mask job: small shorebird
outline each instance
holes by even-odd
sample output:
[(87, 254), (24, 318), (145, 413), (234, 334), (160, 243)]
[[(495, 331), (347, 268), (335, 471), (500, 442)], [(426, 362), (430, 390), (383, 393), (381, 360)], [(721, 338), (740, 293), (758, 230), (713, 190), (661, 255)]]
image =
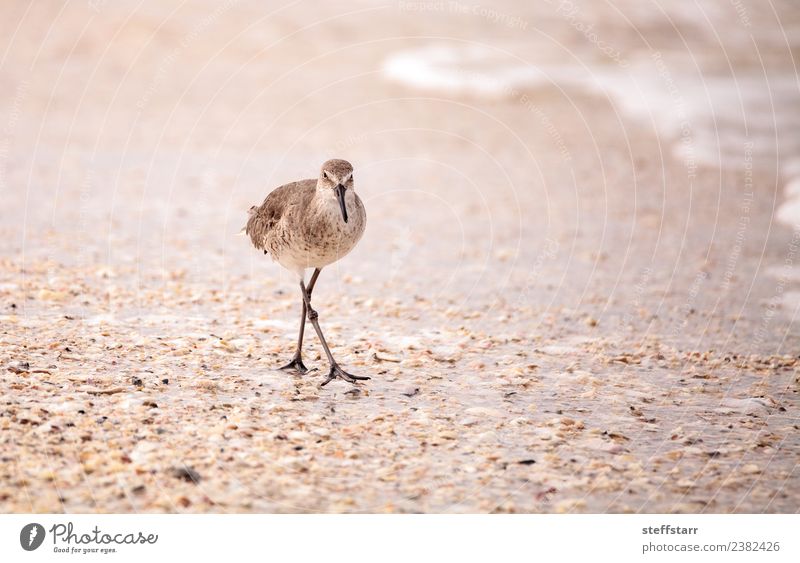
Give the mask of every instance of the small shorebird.
[[(340, 367), (333, 357), (320, 328), (317, 313), (311, 306), (311, 294), (321, 270), (350, 252), (362, 236), (367, 221), (364, 206), (354, 190), (353, 167), (346, 160), (332, 159), (323, 164), (318, 178), (298, 181), (281, 186), (272, 191), (260, 206), (253, 206), (249, 212), (249, 219), (244, 230), (256, 248), (269, 255), (283, 267), (298, 275), (302, 299), (302, 312), (296, 351), (292, 360), (280, 369), (287, 371), (309, 372), (302, 360), (302, 348), (306, 318), (312, 323), (330, 364), (330, 371), (322, 386), (337, 378), (353, 383), (371, 378), (349, 374)], [(305, 269), (315, 268), (307, 286), (305, 284)]]

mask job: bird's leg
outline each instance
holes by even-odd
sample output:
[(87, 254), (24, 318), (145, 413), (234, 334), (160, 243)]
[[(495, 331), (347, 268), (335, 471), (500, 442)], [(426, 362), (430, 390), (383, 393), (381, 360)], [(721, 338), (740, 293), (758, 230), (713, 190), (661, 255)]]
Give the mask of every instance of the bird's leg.
[[(340, 378), (351, 383), (356, 383), (360, 380), (369, 380), (369, 377), (352, 375), (343, 370), (334, 359), (324, 337), (318, 322), (318, 313), (311, 307), (310, 296), (307, 291), (304, 282), (300, 281), (302, 295), (307, 309), (307, 317), (311, 322), (323, 347), (330, 364), (330, 371), (326, 379), (320, 386), (324, 386), (336, 378)], [(318, 271), (319, 270), (315, 270), (315, 275)]]
[[(305, 298), (302, 302), (301, 318), (297, 346), (295, 354), (291, 361), (287, 364), (278, 369), (286, 371), (296, 371), (304, 375), (309, 371), (304, 364), (302, 360), (302, 348), (307, 310)], [(321, 270), (316, 268), (310, 279), (307, 291), (309, 298)]]
[(298, 341), (296, 351), (291, 361), (287, 364), (279, 368), (280, 370), (287, 371), (296, 371), (302, 374), (309, 372), (302, 360), (302, 356), (301, 352), (304, 333), (306, 313), (306, 308), (305, 301), (303, 301), (302, 306), (300, 327), (299, 330)]

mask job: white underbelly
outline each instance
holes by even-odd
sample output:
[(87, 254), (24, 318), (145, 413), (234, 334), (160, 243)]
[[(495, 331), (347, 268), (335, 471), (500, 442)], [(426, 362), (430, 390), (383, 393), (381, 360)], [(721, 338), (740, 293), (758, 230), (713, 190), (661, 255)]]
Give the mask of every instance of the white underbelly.
[(311, 268), (323, 268), (342, 258), (352, 250), (357, 241), (343, 236), (332, 240), (328, 240), (324, 246), (311, 245), (304, 241), (292, 241), (295, 243), (286, 245), (276, 259), (278, 263), (287, 269), (302, 275), (305, 270)]

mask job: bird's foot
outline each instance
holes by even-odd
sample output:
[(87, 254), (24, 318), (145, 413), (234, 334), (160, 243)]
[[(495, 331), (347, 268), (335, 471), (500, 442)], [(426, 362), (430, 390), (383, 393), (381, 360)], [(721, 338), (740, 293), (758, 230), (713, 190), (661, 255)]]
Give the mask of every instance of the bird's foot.
[(309, 370), (304, 364), (300, 356), (296, 355), (289, 363), (279, 368), (280, 370), (285, 371), (295, 371), (301, 374), (306, 374)]
[(337, 364), (334, 363), (331, 367), (330, 371), (325, 381), (320, 385), (321, 387), (326, 385), (335, 379), (339, 378), (350, 383), (355, 384), (359, 381), (370, 380), (370, 377), (353, 375), (345, 371)]

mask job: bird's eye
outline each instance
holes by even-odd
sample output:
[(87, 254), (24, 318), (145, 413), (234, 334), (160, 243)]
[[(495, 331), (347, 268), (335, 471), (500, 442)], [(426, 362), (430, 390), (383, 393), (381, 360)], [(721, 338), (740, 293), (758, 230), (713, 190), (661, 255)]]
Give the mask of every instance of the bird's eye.
[(327, 171), (323, 171), (323, 177), (326, 179), (330, 180), (330, 179), (329, 175)]

